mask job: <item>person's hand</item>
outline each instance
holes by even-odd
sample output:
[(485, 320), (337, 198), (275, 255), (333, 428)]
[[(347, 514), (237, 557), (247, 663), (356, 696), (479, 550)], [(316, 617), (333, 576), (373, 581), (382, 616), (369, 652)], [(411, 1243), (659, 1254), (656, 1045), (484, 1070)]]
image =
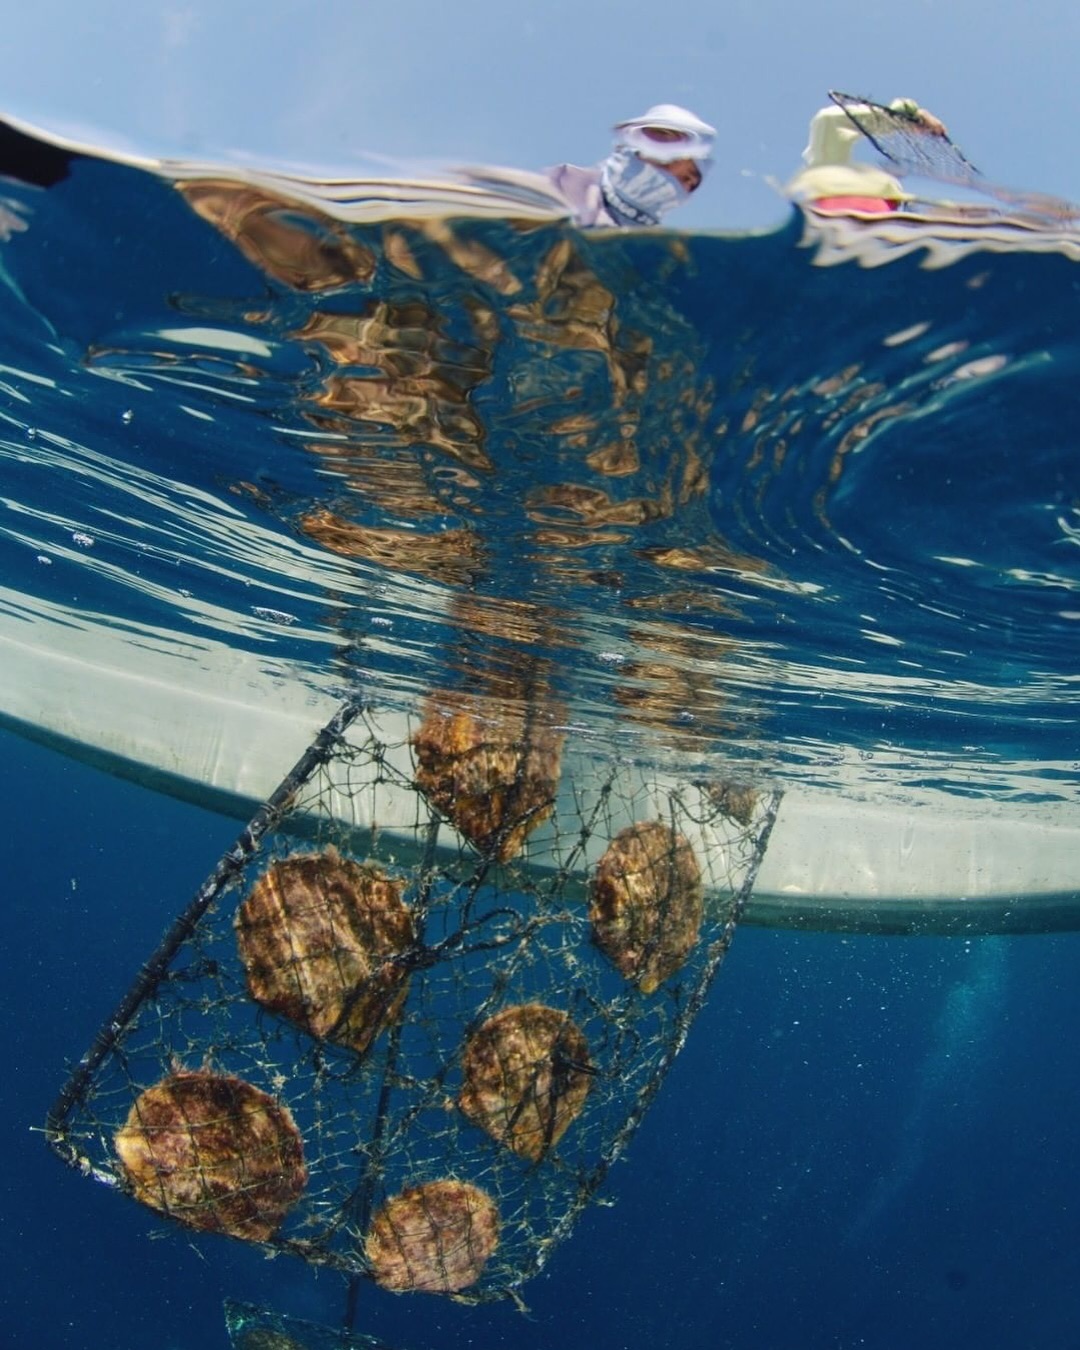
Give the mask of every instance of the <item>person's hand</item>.
[(947, 131), (943, 122), (927, 110), (919, 106), (916, 100), (908, 98), (898, 98), (891, 103), (890, 107), (916, 123), (932, 134), (940, 136), (947, 136)]
[(928, 131), (933, 134), (943, 137), (947, 136), (947, 130), (943, 122), (927, 110), (919, 107), (914, 112), (914, 119)]

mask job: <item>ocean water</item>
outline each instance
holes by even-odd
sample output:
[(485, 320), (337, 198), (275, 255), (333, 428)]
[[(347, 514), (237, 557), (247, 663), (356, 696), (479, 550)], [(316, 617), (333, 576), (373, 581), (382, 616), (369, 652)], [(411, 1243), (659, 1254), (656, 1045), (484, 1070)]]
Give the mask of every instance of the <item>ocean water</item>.
[[(1080, 1092), (1069, 1031), (1078, 1015), (1076, 935), (914, 939), (746, 929), (740, 932), (681, 1058), (603, 1194), (615, 1206), (591, 1209), (539, 1279), (523, 1287), (529, 1317), (502, 1305), (466, 1309), (437, 1298), (364, 1292), (356, 1326), (403, 1350), (432, 1346), (660, 1346), (907, 1347), (981, 1343), (1015, 1348), (1074, 1344), (1079, 1326), (1075, 1198), (1080, 1181), (1073, 1136)], [(304, 1319), (337, 1325), (344, 1307), (342, 1281), (281, 1257), (271, 1263), (225, 1239), (194, 1240), (62, 1165), (44, 1144), (39, 1125), (67, 1067), (84, 1049), (178, 904), (233, 835), (232, 823), (5, 736), (3, 864), (8, 940), (3, 1012), (10, 1037), (5, 1078), (4, 1321), (11, 1344), (45, 1347), (227, 1347), (221, 1300), (243, 1298)]]
[[(264, 181), (160, 173), (79, 154), (49, 186), (7, 179), (0, 193), (0, 425), (4, 774), (9, 1060), (5, 1323), (20, 1346), (226, 1347), (222, 1299), (244, 1299), (329, 1325), (343, 1317), (340, 1277), (165, 1227), (156, 1216), (61, 1166), (40, 1134), (48, 1104), (161, 935), (295, 756), (251, 710), (301, 708), (314, 734), (324, 707), (358, 694), (394, 715), (446, 690), (513, 702), (537, 691), (574, 742), (687, 781), (705, 776), (786, 794), (770, 849), (774, 927), (744, 924), (673, 1071), (601, 1196), (522, 1294), (531, 1311), (362, 1290), (356, 1325), (396, 1346), (803, 1347), (1072, 1344), (1080, 1335), (1073, 1144), (1076, 941), (1075, 922), (1080, 495), (1075, 448), (1077, 243), (1063, 228), (1013, 221), (791, 222), (763, 235), (584, 235), (523, 209), (511, 218), (345, 220)], [(847, 846), (863, 811), (907, 844), (886, 872), (849, 876)], [(971, 921), (903, 937), (873, 935), (875, 912), (967, 900)], [(834, 925), (799, 928), (811, 900), (849, 907)], [(950, 829), (966, 884), (951, 888)], [(945, 845), (923, 845), (928, 820), (944, 824)], [(795, 863), (816, 848), (812, 888)], [(979, 823), (1007, 842), (995, 854)]]

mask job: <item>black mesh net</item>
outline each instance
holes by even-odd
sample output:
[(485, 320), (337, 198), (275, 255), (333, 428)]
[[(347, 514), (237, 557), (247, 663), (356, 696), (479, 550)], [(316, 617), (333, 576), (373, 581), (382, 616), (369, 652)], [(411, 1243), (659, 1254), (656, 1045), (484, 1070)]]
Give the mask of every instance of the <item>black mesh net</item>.
[(726, 950), (765, 849), (778, 798), (736, 781), (692, 781), (566, 743), (553, 722), (489, 720), (460, 701), (429, 705), (423, 715), (384, 715), (349, 704), (323, 731), (174, 924), (68, 1082), (47, 1121), (50, 1140), (65, 1159), (186, 1227), (255, 1242), (399, 1291), (420, 1290), (479, 1301), (508, 1295), (543, 1266), (625, 1147), (675, 1057)]
[[(951, 213), (970, 221), (1009, 222), (1038, 229), (1072, 223), (1080, 219), (1080, 205), (1053, 195), (1012, 188), (987, 180), (943, 130), (922, 120), (920, 113), (902, 106), (889, 106), (861, 97), (830, 90), (829, 98), (843, 109), (848, 118), (899, 177), (911, 175), (972, 191), (1003, 205), (967, 201), (948, 204)], [(908, 208), (920, 213), (919, 203)]]
[(948, 183), (981, 186), (982, 176), (946, 133), (920, 119), (919, 113), (904, 106), (888, 106), (854, 95), (830, 91), (829, 98), (840, 107), (855, 126), (898, 174), (912, 173)]

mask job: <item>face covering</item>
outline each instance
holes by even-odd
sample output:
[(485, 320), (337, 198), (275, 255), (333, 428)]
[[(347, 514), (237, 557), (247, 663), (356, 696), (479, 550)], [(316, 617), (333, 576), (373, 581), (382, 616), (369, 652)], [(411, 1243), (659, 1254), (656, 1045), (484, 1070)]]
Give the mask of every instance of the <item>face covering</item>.
[(657, 225), (662, 216), (688, 199), (689, 193), (673, 176), (655, 165), (647, 163), (631, 148), (624, 146), (617, 148), (603, 163), (601, 171), (601, 192), (609, 212), (619, 225)]

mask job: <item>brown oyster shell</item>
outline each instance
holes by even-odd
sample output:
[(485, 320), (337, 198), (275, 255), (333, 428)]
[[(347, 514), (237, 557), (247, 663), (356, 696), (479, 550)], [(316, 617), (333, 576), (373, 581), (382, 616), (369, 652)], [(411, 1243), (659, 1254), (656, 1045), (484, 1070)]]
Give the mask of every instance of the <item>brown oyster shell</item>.
[(412, 913), (402, 899), (404, 884), (371, 865), (361, 865), (329, 849), (321, 854), (301, 854), (273, 862), (241, 904), (234, 923), (250, 996), (267, 1010), (284, 1016), (312, 1036), (347, 1046), (359, 1053), (365, 1052), (381, 1029), (398, 1016), (408, 988), (408, 967), (400, 958), (416, 940)]
[(564, 736), (551, 726), (543, 710), (521, 701), (446, 695), (429, 703), (413, 740), (417, 766), (413, 781), (431, 804), (481, 853), (493, 853), (502, 863), (516, 857), (529, 834), (552, 814), (557, 793)]
[(591, 1062), (586, 1037), (565, 1013), (537, 1003), (509, 1007), (489, 1018), (469, 1036), (463, 1055), (464, 1084), (458, 1100), (461, 1110), (475, 1124), (523, 1158), (536, 1162), (559, 1140), (582, 1109), (590, 1087)]
[(590, 916), (595, 942), (619, 971), (648, 995), (680, 968), (697, 941), (703, 914), (703, 887), (700, 867), (687, 839), (660, 821), (639, 822), (618, 833), (598, 863), (591, 890)]
[(454, 1293), (470, 1286), (479, 1279), (485, 1264), (499, 1244), (499, 1219), (497, 1205), (485, 1191), (471, 1184), (446, 1178), (405, 1189), (382, 1206), (374, 1216), (365, 1241), (365, 1252), (375, 1279), (383, 1288), (398, 1292)]
[(308, 1183), (301, 1136), (287, 1108), (239, 1077), (200, 1071), (173, 1073), (139, 1095), (114, 1140), (117, 1157), (137, 1199), (187, 1226), (253, 1241), (270, 1240)]
[(294, 1338), (283, 1333), (268, 1329), (257, 1328), (243, 1331), (234, 1337), (235, 1350), (305, 1350), (304, 1346)]
[(751, 823), (759, 801), (759, 792), (747, 783), (726, 780), (708, 786), (706, 790), (710, 799), (724, 816), (747, 828)]

